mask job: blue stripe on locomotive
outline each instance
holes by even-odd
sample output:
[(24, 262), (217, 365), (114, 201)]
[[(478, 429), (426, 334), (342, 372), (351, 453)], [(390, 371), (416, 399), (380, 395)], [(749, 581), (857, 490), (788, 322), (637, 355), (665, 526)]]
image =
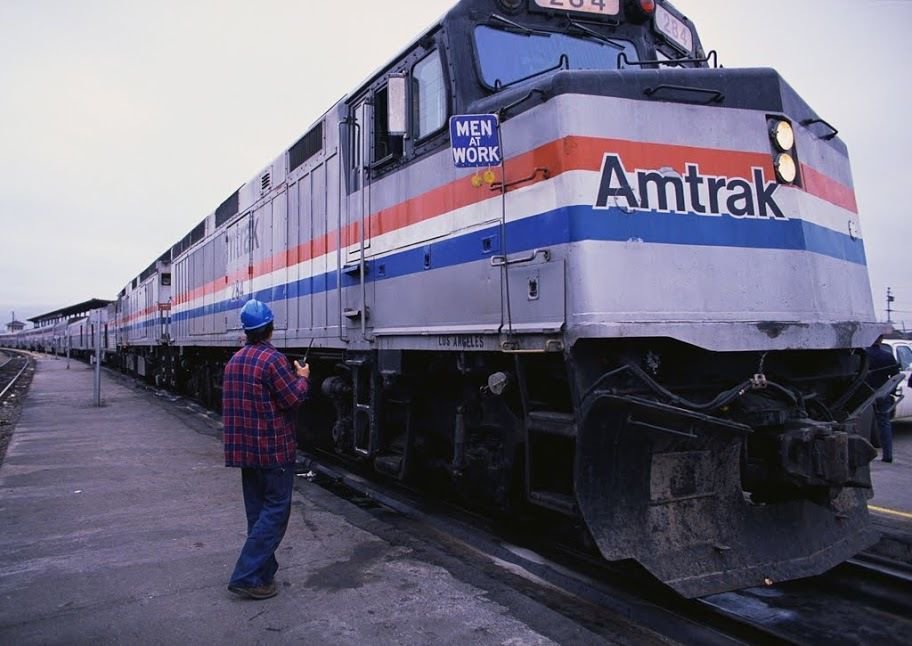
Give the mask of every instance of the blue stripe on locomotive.
[[(587, 241), (624, 241), (641, 238), (645, 243), (806, 251), (865, 266), (866, 258), (862, 241), (824, 227), (798, 219), (785, 221), (645, 212), (627, 213), (618, 208), (594, 210), (590, 205), (561, 208), (507, 224), (508, 252), (513, 253), (551, 245)], [(425, 270), (424, 255), (430, 249), (431, 269), (445, 268), (479, 260), (480, 256), (499, 253), (499, 225), (398, 253), (367, 260), (369, 281), (379, 281), (419, 273)], [(269, 302), (306, 296), (336, 289), (336, 272), (332, 271), (258, 291), (243, 298), (252, 297)], [(224, 300), (217, 303), (175, 313), (172, 320), (177, 321), (237, 309), (238, 301)], [(360, 284), (357, 276), (342, 274), (343, 288)], [(482, 252), (484, 239), (493, 239), (490, 251)]]

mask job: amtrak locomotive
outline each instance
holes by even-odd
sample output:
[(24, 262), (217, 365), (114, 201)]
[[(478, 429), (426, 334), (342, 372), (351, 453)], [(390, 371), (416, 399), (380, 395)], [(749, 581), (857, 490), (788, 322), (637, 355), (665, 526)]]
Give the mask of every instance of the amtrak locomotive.
[[(275, 311), (275, 344), (291, 355), (309, 354), (316, 397), (300, 418), (299, 440), (308, 450), (334, 453), (371, 471), (500, 513), (543, 516), (577, 530), (607, 560), (633, 559), (683, 595), (692, 596), (820, 573), (873, 543), (865, 501), (871, 496), (870, 393), (864, 349), (884, 330), (875, 321), (861, 228), (846, 148), (833, 129), (772, 69), (721, 69), (687, 17), (665, 0), (461, 0), (437, 23), (318, 120), (302, 137), (229, 197), (120, 293), (116, 305), (118, 360), (125, 369), (218, 406), (223, 365), (241, 342), (239, 308), (253, 296)], [(479, 136), (461, 115), (482, 115)]]

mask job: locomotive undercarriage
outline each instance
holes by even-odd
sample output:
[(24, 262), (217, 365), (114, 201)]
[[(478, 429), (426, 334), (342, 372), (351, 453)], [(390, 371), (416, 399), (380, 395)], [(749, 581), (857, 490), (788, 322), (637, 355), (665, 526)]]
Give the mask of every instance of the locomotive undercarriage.
[(581, 341), (570, 354), (517, 355), (494, 353), (380, 353), (346, 357), (323, 382), (319, 399), (333, 403), (312, 421), (304, 411), (302, 443), (360, 460), (384, 476), (400, 479), (493, 513), (528, 514), (532, 509), (564, 516), (569, 526), (580, 522), (607, 560), (634, 559), (686, 596), (817, 573), (858, 552), (873, 541), (867, 528), (865, 502), (871, 486), (868, 465), (876, 454), (867, 439), (871, 416), (864, 411), (870, 397), (858, 378), (866, 368), (863, 353), (837, 351), (718, 354), (666, 340)]
[[(312, 400), (299, 412), (298, 441), (303, 449), (333, 454), (379, 476), (398, 480), (496, 516), (557, 518), (609, 560), (633, 559), (685, 596), (693, 596), (818, 573), (855, 554), (874, 541), (867, 525), (866, 501), (871, 487), (868, 465), (876, 453), (868, 441), (871, 394), (862, 383), (866, 365), (863, 352), (848, 350), (753, 353), (713, 353), (667, 339), (626, 339), (622, 341), (582, 340), (569, 353), (371, 352), (312, 351)], [(185, 350), (155, 357), (158, 379), (218, 410), (221, 397), (221, 373), (231, 351), (216, 349)]]

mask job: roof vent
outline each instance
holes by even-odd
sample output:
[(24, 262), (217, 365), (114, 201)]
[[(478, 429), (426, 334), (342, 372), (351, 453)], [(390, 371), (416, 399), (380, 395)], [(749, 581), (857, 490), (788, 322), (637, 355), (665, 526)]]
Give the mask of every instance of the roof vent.
[(289, 149), (289, 171), (293, 171), (319, 152), (322, 148), (323, 140), (323, 133), (322, 122), (318, 122), (314, 127)]

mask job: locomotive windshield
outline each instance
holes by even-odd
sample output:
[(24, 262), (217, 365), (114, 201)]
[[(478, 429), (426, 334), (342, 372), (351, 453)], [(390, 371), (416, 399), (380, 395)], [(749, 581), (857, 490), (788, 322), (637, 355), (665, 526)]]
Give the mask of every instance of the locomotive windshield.
[(477, 27), (474, 32), (480, 70), (484, 83), (491, 87), (502, 87), (561, 66), (567, 69), (592, 70), (618, 70), (618, 55), (623, 51), (631, 61), (636, 59), (636, 48), (632, 42), (613, 38), (600, 38), (595, 35), (572, 35), (541, 31), (516, 32), (483, 25)]

